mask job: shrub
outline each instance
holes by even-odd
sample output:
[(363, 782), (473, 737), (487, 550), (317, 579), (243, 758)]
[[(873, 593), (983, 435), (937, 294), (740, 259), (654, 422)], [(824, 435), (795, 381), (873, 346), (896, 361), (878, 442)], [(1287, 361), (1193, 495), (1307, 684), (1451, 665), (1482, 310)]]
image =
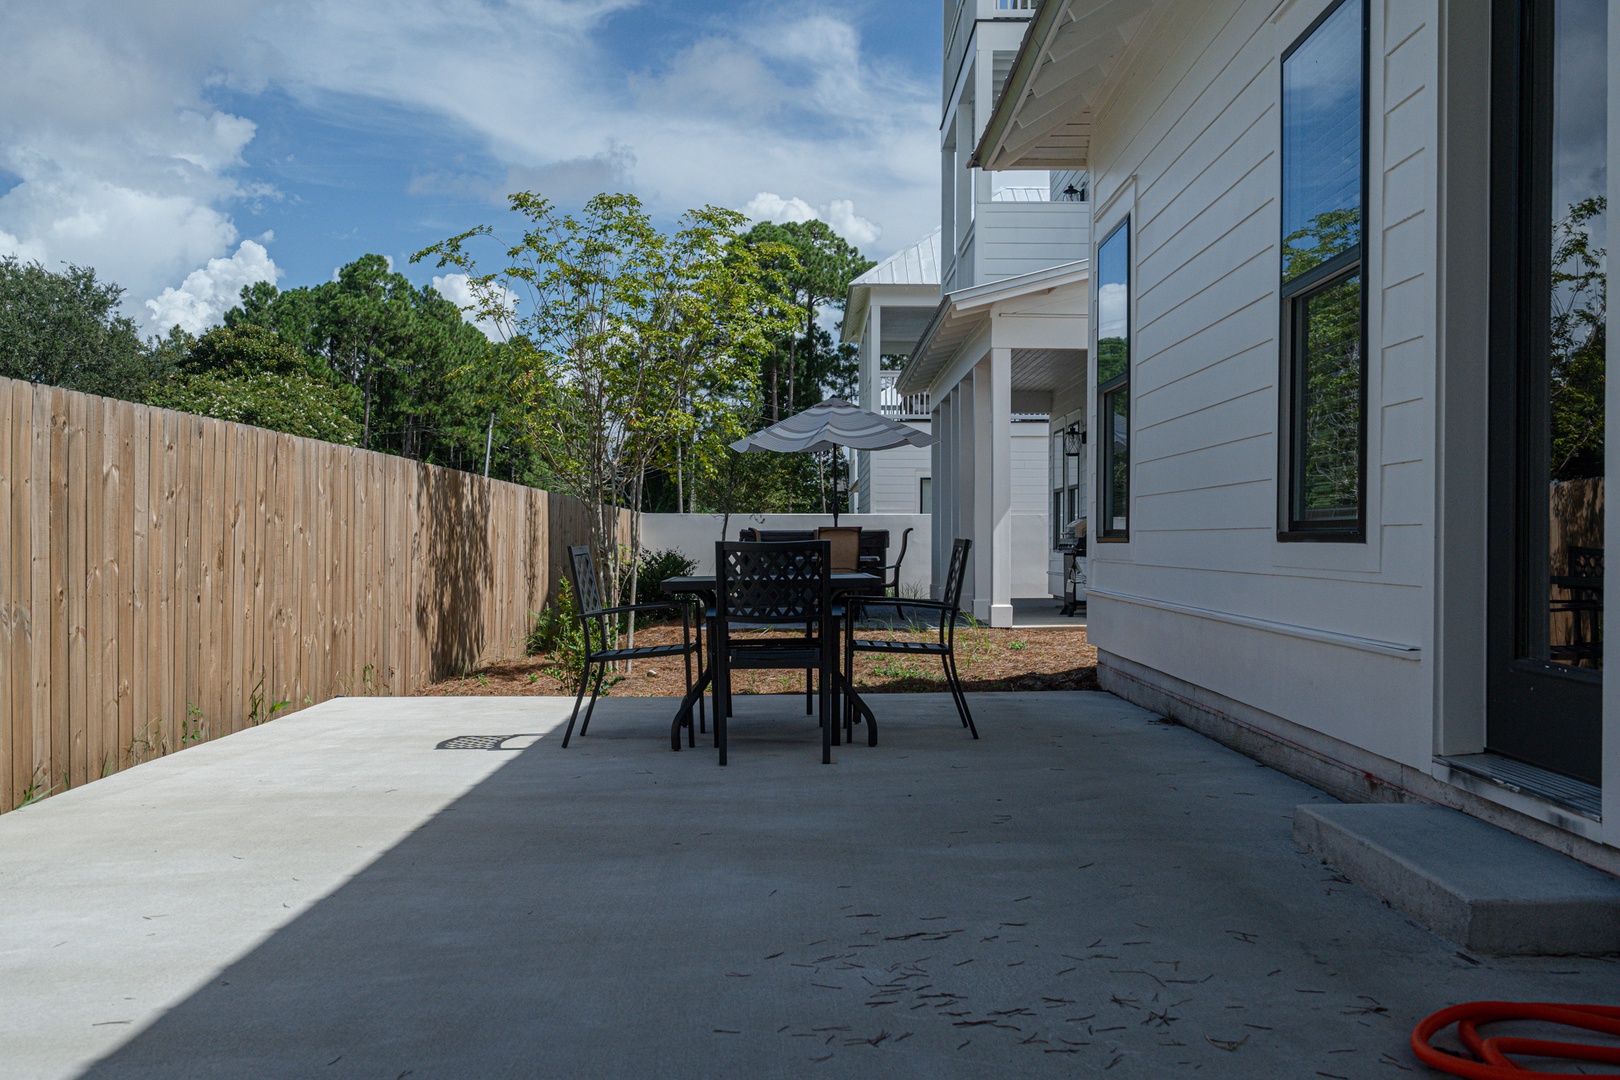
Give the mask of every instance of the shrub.
[(641, 599), (648, 601), (662, 598), (661, 585), (668, 578), (695, 574), (697, 563), (678, 549), (672, 548), (659, 551), (642, 551), (639, 561), (638, 594)]

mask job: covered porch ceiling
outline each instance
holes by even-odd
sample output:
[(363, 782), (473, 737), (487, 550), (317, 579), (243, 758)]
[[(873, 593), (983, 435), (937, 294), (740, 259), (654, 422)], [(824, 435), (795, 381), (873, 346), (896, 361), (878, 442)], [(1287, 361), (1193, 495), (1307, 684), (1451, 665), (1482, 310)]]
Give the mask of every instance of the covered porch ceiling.
[(1150, 17), (1168, 7), (1171, 0), (1045, 0), (1021, 47), (1000, 102), (991, 117), (970, 164), (987, 170), (1088, 168), (1093, 110), (1128, 64), (1129, 55)]
[[(931, 314), (931, 319), (896, 386), (904, 394), (928, 391), (979, 334), (989, 332), (992, 347), (1011, 347), (1013, 355), (1013, 389), (1015, 393), (1049, 391), (1064, 381), (1058, 370), (1086, 358), (1086, 349), (1069, 347), (1070, 341), (1085, 340), (1084, 324), (1079, 325), (1077, 338), (1072, 320), (1085, 318), (1083, 312), (1067, 313), (1047, 309), (1042, 299), (1056, 290), (1081, 286), (1089, 281), (1089, 262), (1083, 260), (949, 294)], [(1043, 328), (1039, 336), (1049, 343), (1003, 338), (994, 321), (998, 316), (1005, 320), (1029, 319)], [(1028, 310), (1008, 309), (1009, 302), (1023, 301)]]

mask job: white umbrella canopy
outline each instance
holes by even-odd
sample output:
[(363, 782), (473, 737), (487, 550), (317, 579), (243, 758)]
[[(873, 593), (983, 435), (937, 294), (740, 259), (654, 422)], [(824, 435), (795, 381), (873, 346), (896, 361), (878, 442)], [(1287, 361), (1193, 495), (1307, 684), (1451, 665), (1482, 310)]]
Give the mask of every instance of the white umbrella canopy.
[(790, 453), (809, 453), (844, 448), (878, 450), (907, 445), (926, 447), (938, 441), (936, 436), (838, 399), (827, 399), (812, 407), (732, 443), (731, 448), (740, 452), (771, 451)]

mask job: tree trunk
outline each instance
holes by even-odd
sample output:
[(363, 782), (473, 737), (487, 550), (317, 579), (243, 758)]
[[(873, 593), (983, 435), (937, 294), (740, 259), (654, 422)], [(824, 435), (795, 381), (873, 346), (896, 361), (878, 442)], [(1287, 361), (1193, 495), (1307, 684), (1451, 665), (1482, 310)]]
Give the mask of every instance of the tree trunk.
[(486, 449), (483, 474), (486, 480), (489, 476), (492, 444), (493, 430), (496, 414), (493, 410), (490, 415), (486, 437)]
[(368, 369), (366, 379), (364, 397), (363, 448), (370, 449), (369, 434), (372, 390), (374, 374)]
[[(643, 487), (645, 478), (645, 463), (638, 467), (631, 509), (630, 535), (629, 542), (631, 562), (630, 589), (630, 605), (638, 604), (640, 537)], [(635, 648), (636, 613), (630, 612), (628, 620), (628, 633), (627, 648)], [(625, 674), (630, 674), (633, 669), (633, 660), (625, 660)]]

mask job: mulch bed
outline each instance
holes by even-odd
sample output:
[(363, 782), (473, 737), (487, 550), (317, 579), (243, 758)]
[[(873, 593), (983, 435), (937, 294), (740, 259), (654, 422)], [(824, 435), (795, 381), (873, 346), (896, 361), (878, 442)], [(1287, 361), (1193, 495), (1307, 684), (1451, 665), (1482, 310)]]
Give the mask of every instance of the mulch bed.
[[(1096, 649), (1088, 643), (1084, 629), (1006, 629), (970, 628), (957, 631), (955, 656), (967, 692), (1004, 691), (1097, 690)], [(430, 696), (572, 696), (574, 691), (553, 675), (554, 663), (548, 654), (489, 662), (471, 672), (423, 687), (418, 693)], [(856, 654), (856, 685), (865, 693), (945, 692), (947, 688), (936, 658)], [(637, 663), (632, 673), (618, 678), (610, 671), (604, 681), (604, 692), (616, 696), (682, 696), (686, 687), (683, 666), (679, 659)], [(805, 676), (799, 671), (740, 671), (733, 676), (735, 694), (803, 693)], [(636, 641), (639, 646), (679, 640), (681, 631), (677, 625), (638, 629)], [(899, 633), (882, 635), (918, 640), (933, 639), (933, 633)]]

